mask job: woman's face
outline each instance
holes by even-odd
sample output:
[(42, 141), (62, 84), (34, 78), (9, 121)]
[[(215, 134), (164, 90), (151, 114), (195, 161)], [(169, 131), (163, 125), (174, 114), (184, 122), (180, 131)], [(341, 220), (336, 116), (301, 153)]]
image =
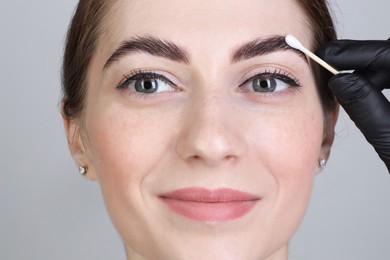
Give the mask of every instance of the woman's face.
[(283, 36), (293, 34), (307, 46), (311, 47), (311, 34), (304, 13), (294, 0), (215, 0), (211, 1), (189, 0), (134, 0), (120, 1), (113, 6), (104, 22), (105, 30), (90, 67), (88, 78), (88, 91), (79, 141), (72, 144), (75, 158), (89, 167), (89, 177), (98, 179), (110, 215), (114, 224), (124, 240), (129, 258), (168, 259), (282, 259), (286, 257), (287, 243), (297, 228), (305, 211), (320, 158), (326, 157), (329, 143), (324, 142), (324, 114), (319, 101), (309, 63), (303, 55), (285, 46)]

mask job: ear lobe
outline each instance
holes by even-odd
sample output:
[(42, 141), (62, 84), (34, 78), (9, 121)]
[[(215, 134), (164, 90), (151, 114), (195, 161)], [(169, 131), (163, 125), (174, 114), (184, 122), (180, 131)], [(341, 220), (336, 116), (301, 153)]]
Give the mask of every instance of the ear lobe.
[(67, 137), (68, 142), (68, 146), (72, 156), (78, 166), (84, 166), (88, 168), (88, 172), (85, 176), (92, 181), (96, 179), (95, 171), (91, 164), (81, 137), (79, 123), (64, 116), (63, 117), (63, 121)]

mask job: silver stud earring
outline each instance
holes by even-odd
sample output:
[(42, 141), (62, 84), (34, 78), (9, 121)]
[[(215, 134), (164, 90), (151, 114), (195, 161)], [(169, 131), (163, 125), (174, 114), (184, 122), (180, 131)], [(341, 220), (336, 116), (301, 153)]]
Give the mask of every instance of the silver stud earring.
[(321, 168), (325, 168), (327, 163), (327, 160), (325, 159), (320, 159), (319, 162), (319, 167)]
[(80, 166), (79, 169), (79, 170), (80, 175), (84, 175), (83, 176), (87, 174), (88, 168), (84, 166)]

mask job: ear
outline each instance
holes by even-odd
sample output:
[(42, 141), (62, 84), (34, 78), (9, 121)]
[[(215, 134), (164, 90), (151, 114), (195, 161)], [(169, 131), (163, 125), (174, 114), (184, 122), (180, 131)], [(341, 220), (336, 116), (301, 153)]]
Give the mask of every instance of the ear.
[(331, 147), (333, 143), (335, 135), (335, 126), (337, 122), (339, 113), (339, 103), (337, 103), (334, 109), (325, 113), (324, 128), (324, 132), (322, 145), (321, 150), (320, 159), (324, 159), (328, 160), (330, 153)]
[(85, 146), (81, 137), (80, 132), (80, 127), (79, 122), (71, 119), (63, 115), (63, 120), (68, 142), (69, 149), (73, 158), (78, 166), (84, 166), (88, 168), (88, 170), (85, 177), (90, 180), (96, 180), (96, 172), (91, 163), (91, 161), (86, 151)]

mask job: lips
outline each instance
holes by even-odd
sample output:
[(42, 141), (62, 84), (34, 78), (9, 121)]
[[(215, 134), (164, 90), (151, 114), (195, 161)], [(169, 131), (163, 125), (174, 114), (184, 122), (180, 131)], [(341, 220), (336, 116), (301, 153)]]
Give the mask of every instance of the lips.
[(201, 188), (187, 188), (172, 191), (161, 195), (159, 197), (171, 210), (180, 215), (196, 221), (227, 221), (237, 219), (249, 213), (261, 198), (258, 196), (248, 193), (226, 188), (212, 190)]

